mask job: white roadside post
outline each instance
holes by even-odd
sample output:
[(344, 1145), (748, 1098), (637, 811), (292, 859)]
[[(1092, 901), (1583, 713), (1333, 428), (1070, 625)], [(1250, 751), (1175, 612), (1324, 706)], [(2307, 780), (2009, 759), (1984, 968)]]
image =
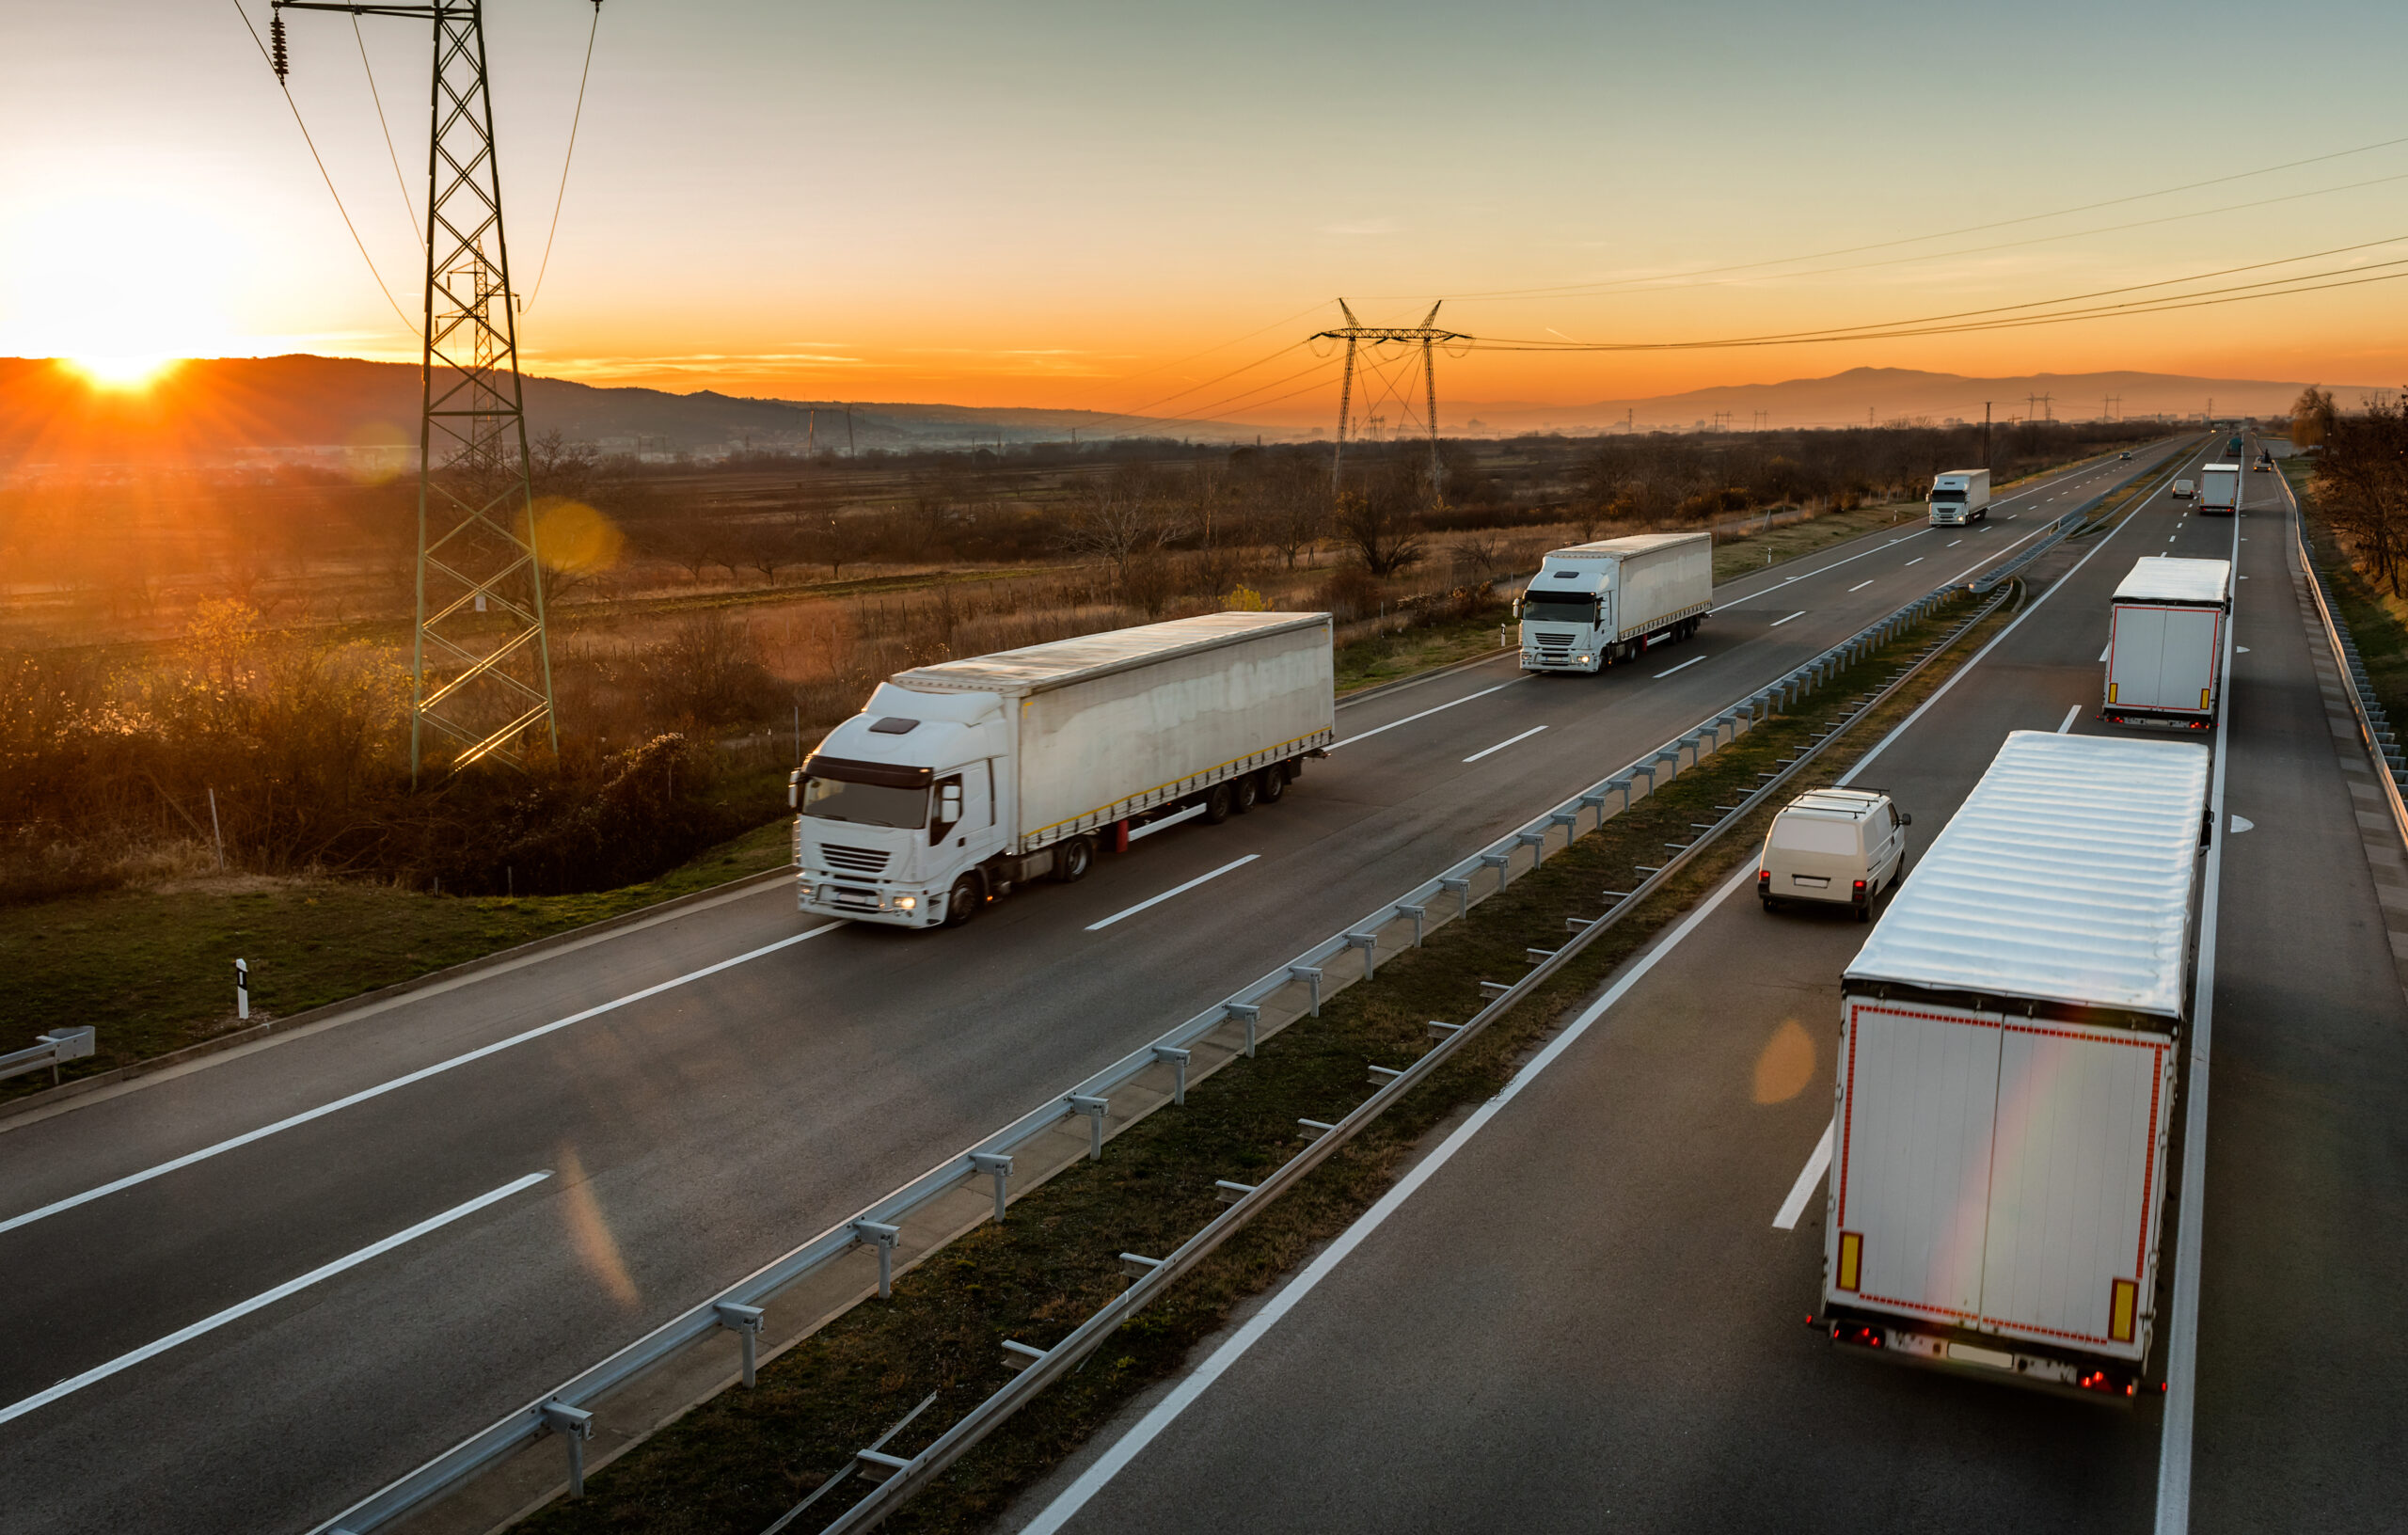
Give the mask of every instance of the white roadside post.
[(250, 1005), (247, 966), (246, 960), (239, 957), (234, 961), (238, 1021), (248, 1021), (250, 1014)]

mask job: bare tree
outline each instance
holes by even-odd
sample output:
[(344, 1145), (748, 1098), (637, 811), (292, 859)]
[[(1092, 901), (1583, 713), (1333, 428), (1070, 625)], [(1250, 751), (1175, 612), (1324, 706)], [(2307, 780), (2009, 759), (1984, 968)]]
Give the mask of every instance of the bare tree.
[(1148, 466), (1123, 465), (1107, 475), (1081, 484), (1070, 504), (1065, 542), (1074, 555), (1109, 563), (1117, 590), (1127, 591), (1133, 568), (1141, 556), (1159, 552), (1178, 531), (1171, 499)]
[(2322, 444), (2330, 435), (2337, 416), (2333, 394), (2311, 385), (2305, 388), (2291, 408), (2290, 435), (2295, 448), (2305, 449)]
[[(2321, 451), (2310, 487), (2316, 501), (2358, 562), (2396, 597), (2403, 595), (2403, 556), (2408, 556), (2408, 403), (2371, 399), (2365, 413), (2329, 416), (2322, 428)], [(2303, 397), (2302, 409), (2296, 420), (2310, 419), (2319, 412)]]
[(1339, 535), (1354, 547), (1365, 569), (1377, 578), (1390, 577), (1419, 562), (1424, 552), (1424, 534), (1418, 514), (1430, 496), (1426, 480), (1416, 464), (1396, 460), (1379, 466), (1354, 488), (1340, 493), (1337, 499), (1335, 520)]

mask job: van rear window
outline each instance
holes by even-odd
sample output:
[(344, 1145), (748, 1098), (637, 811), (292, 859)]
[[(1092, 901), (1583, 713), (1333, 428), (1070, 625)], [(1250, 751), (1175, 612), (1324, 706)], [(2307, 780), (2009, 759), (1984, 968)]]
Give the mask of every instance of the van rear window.
[(1784, 815), (1776, 821), (1771, 837), (1771, 846), (1778, 850), (1854, 856), (1859, 851), (1858, 828), (1854, 822), (1829, 820), (1799, 815)]

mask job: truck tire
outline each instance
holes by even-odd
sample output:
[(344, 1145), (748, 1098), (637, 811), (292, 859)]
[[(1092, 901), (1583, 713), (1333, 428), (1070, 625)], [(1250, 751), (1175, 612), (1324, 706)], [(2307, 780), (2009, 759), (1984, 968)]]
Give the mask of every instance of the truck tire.
[(1214, 785), (1208, 791), (1203, 801), (1205, 808), (1201, 818), (1206, 824), (1218, 825), (1228, 820), (1232, 813), (1234, 795), (1229, 783), (1225, 782)]
[(958, 927), (966, 924), (976, 914), (984, 900), (984, 886), (975, 875), (965, 874), (955, 882), (948, 895), (943, 926)]
[(1242, 815), (1248, 813), (1259, 799), (1259, 781), (1257, 775), (1249, 773), (1231, 781), (1229, 784), (1232, 798), (1231, 806), (1233, 814)]
[(1074, 836), (1058, 845), (1052, 878), (1056, 883), (1072, 883), (1084, 878), (1092, 870), (1095, 855), (1095, 847), (1092, 839), (1085, 836)]
[(1259, 773), (1259, 801), (1266, 805), (1275, 803), (1284, 798), (1288, 781), (1284, 764), (1275, 764)]

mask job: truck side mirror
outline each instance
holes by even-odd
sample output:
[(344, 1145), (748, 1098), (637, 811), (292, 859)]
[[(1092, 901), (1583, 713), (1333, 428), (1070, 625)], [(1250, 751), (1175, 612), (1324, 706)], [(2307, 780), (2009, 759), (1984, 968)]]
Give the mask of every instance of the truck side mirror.
[(799, 809), (800, 784), (803, 775), (800, 769), (794, 769), (789, 776), (789, 809)]
[(1512, 617), (1517, 621), (1521, 619), (1523, 611), (1523, 598), (1517, 595), (1512, 601)]

